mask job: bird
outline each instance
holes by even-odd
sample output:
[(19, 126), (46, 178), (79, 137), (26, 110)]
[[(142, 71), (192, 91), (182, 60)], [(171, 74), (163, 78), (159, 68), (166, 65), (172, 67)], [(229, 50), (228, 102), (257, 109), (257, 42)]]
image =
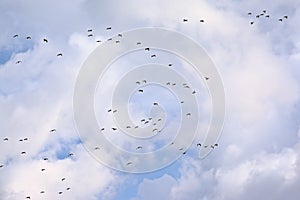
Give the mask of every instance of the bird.
[(217, 147), (219, 145), (217, 143), (213, 145)]
[(145, 121), (144, 124), (148, 124), (149, 122), (150, 121)]
[(181, 154), (185, 155), (186, 153), (186, 151), (185, 151)]
[(288, 16), (286, 15), (283, 17), (286, 19), (288, 19)]
[(27, 36), (26, 39), (31, 39), (31, 37), (29, 36)]
[(43, 158), (44, 161), (47, 161), (49, 159), (47, 158)]
[(26, 154), (26, 152), (24, 151), (22, 152), (20, 153), (22, 154)]
[(139, 127), (137, 126), (134, 127), (135, 129)]
[(48, 40), (45, 38), (42, 40), (46, 43), (48, 43)]
[(61, 195), (63, 192), (59, 191), (61, 192), (57, 193)]
[(132, 162), (129, 162), (126, 164), (127, 166), (132, 164)]
[(92, 29), (88, 29), (87, 32), (92, 32)]
[(175, 86), (176, 84), (177, 83), (172, 83), (172, 86)]
[(44, 194), (46, 192), (44, 191), (40, 191), (41, 194)]
[(7, 141), (8, 141), (8, 138), (6, 137), (2, 140)]
[(248, 12), (248, 15), (252, 15), (252, 12)]
[(45, 171), (44, 167), (43, 169), (42, 167), (41, 171)]
[(256, 18), (259, 18), (260, 16), (261, 15), (256, 15)]
[(193, 94), (195, 94), (196, 93), (195, 89), (192, 93)]
[(20, 35), (16, 34), (12, 37), (15, 38), (19, 36)]
[(172, 65), (172, 63), (169, 63), (168, 66), (171, 67)]
[(115, 131), (118, 129), (113, 127), (112, 130)]
[(145, 51), (150, 51), (150, 49), (151, 48), (147, 47), (146, 46)]
[(130, 126), (126, 126), (127, 129), (132, 127)]
[(99, 43), (102, 41), (100, 40), (95, 41), (98, 43)]
[(151, 131), (154, 132), (158, 131), (158, 129), (156, 128)]
[(183, 21), (184, 22), (188, 22), (188, 19), (184, 18)]
[(184, 149), (182, 148), (179, 149), (180, 151)]
[(191, 113), (188, 113), (185, 115), (190, 116), (191, 116)]
[(269, 15), (264, 16), (267, 18), (268, 18), (271, 16)]
[(66, 190), (70, 190), (72, 188), (69, 187), (67, 188), (66, 189)]
[(168, 82), (167, 81), (166, 85), (170, 85), (172, 83)]
[(148, 82), (145, 80), (141, 81), (145, 84)]
[(160, 118), (156, 121), (161, 121), (163, 119)]
[(201, 143), (199, 143), (198, 142), (197, 147), (200, 146), (201, 148)]
[(113, 110), (113, 113), (116, 113), (117, 111), (118, 110)]
[(139, 90), (137, 91), (141, 93), (144, 91), (141, 89)]
[(19, 60), (15, 63), (18, 64), (19, 64), (23, 61)]
[(145, 122), (146, 120), (145, 119), (141, 119), (141, 122)]
[(67, 179), (63, 177), (61, 180), (61, 181), (65, 181)]
[(22, 140), (24, 139), (19, 139), (20, 142), (24, 141)]
[(64, 55), (62, 53), (58, 53), (57, 56), (58, 58), (60, 56), (61, 57)]
[(68, 156), (69, 157), (73, 156), (74, 154), (73, 153), (69, 153)]
[(281, 18), (277, 20), (280, 21), (282, 22), (284, 20)]
[(30, 196), (28, 196), (24, 199), (31, 199)]
[(119, 32), (118, 37), (122, 37), (122, 34), (120, 33)]
[(209, 77), (205, 77), (205, 80), (209, 80)]
[(184, 88), (191, 88), (187, 85), (185, 85)]
[(98, 147), (93, 148), (96, 150), (97, 150), (101, 149)]
[(264, 13), (266, 13), (266, 10), (261, 11)]
[(92, 37), (94, 35), (92, 34), (88, 34), (88, 37)]
[(151, 58), (155, 58), (156, 56), (154, 53), (152, 56), (151, 54)]
[(51, 129), (49, 132), (51, 133), (56, 132), (56, 129)]
[(250, 24), (253, 25), (254, 23), (254, 21), (251, 21)]
[(211, 145), (211, 148), (214, 148), (214, 145)]
[(101, 128), (100, 131), (104, 131), (105, 129), (106, 128)]
[(141, 42), (138, 42), (135, 44), (140, 45), (141, 45)]
[(120, 43), (120, 41), (118, 40), (116, 41), (114, 42), (116, 43)]
[(1, 163), (0, 168), (4, 167), (4, 164), (3, 166)]
[(204, 20), (202, 19), (199, 21), (202, 23), (204, 23)]
[(159, 104), (156, 102), (154, 102), (153, 105), (155, 105), (155, 106)]
[(181, 104), (185, 103), (183, 102), (185, 101), (181, 101)]
[(109, 109), (108, 112), (111, 112), (112, 110), (113, 109)]
[(25, 141), (26, 141), (29, 139), (27, 138), (22, 139)]
[(138, 146), (137, 148), (136, 146), (136, 150), (142, 149), (142, 146)]
[(111, 41), (112, 39), (113, 38), (108, 38), (107, 41)]
[(107, 27), (106, 30), (111, 30), (112, 28), (111, 27)]
[(140, 82), (138, 81), (136, 81), (136, 84), (140, 85)]

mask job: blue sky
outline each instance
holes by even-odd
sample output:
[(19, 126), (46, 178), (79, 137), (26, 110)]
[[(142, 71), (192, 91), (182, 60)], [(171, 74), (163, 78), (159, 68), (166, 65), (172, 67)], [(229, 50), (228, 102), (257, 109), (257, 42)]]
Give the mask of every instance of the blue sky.
[[(184, 199), (207, 200), (264, 199), (298, 199), (300, 183), (300, 95), (299, 91), (300, 79), (300, 31), (298, 27), (300, 18), (300, 4), (297, 0), (235, 1), (202, 1), (190, 0), (186, 1), (156, 0), (142, 2), (137, 0), (121, 1), (87, 0), (63, 1), (42, 1), (0, 0), (0, 86), (0, 165), (0, 198), (5, 200), (22, 199), (29, 196), (33, 199), (117, 199), (132, 200), (163, 199), (180, 200)], [(205, 159), (198, 159), (195, 142), (188, 153), (169, 166), (158, 171), (144, 174), (132, 174), (115, 171), (96, 161), (86, 150), (80, 142), (73, 113), (73, 96), (76, 79), (82, 65), (92, 51), (105, 40), (119, 33), (142, 27), (159, 27), (177, 31), (191, 38), (204, 48), (218, 69), (223, 81), (226, 97), (226, 116), (223, 131), (219, 141), (219, 146)], [(153, 62), (148, 56), (142, 57), (143, 52), (138, 52), (111, 66), (111, 76), (104, 77), (100, 90), (96, 91), (95, 98), (100, 101), (96, 108), (106, 105), (111, 101), (111, 90), (123, 73), (117, 66), (125, 66), (128, 71), (130, 65)], [(197, 93), (200, 107), (199, 112), (203, 114), (200, 128), (205, 129), (210, 110), (207, 92), (195, 78), (188, 65), (176, 59), (173, 67), (187, 77), (193, 86), (204, 93)], [(135, 94), (133, 99), (139, 112), (134, 109), (132, 115), (139, 117), (148, 112), (147, 107), (143, 104), (136, 104), (139, 100)], [(167, 99), (159, 99), (169, 112), (177, 112), (177, 102), (168, 104)], [(137, 145), (136, 141), (128, 143), (117, 137), (112, 137), (120, 146), (124, 145), (130, 150)], [(157, 60), (166, 63), (175, 58), (170, 55), (157, 51)], [(114, 122), (99, 111), (97, 120), (109, 126)], [(172, 133), (178, 125), (170, 118), (167, 124)], [(170, 139), (169, 135), (161, 137), (160, 142)], [(93, 37), (87, 37), (88, 29), (92, 29)], [(156, 147), (146, 142), (148, 149), (152, 150)], [(256, 18), (264, 9), (267, 13)], [(188, 18), (187, 24), (182, 22), (182, 18)], [(57, 53), (62, 53), (63, 57), (57, 57)], [(43, 42), (44, 37), (48, 39), (48, 43)], [(26, 155), (21, 155), (21, 151), (26, 151)], [(204, 19), (204, 23), (200, 23), (199, 19)], [(27, 141), (18, 141), (27, 137)], [(106, 27), (113, 27), (107, 32)], [(55, 128), (56, 132), (48, 133)], [(20, 35), (16, 38), (12, 38), (16, 34)], [(22, 63), (16, 64), (19, 59)], [(43, 160), (47, 156), (48, 161)], [(277, 19), (283, 18), (282, 22)]]

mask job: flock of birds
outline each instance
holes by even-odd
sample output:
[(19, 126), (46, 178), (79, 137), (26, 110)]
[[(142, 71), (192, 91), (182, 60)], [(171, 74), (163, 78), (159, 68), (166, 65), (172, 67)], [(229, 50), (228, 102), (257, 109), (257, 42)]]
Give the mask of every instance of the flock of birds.
[[(140, 120), (141, 125), (137, 125), (133, 127), (128, 125), (124, 128), (129, 129), (133, 128), (135, 129), (139, 128), (143, 125), (149, 125), (151, 124), (155, 127), (151, 130), (154, 132), (160, 132), (156, 126), (158, 122), (162, 121), (161, 117), (156, 122), (151, 118), (144, 118)], [(246, 14), (249, 16), (254, 16), (256, 20), (263, 18), (270, 18), (271, 16), (266, 10), (262, 10), (262, 12), (254, 14), (255, 13), (249, 12)], [(218, 146), (218, 143), (214, 144), (202, 146), (204, 145), (200, 143), (196, 143), (196, 147), (211, 148), (213, 149)], [(92, 38), (95, 36), (92, 29), (87, 29), (87, 37)], [(277, 19), (279, 22), (283, 22), (288, 19), (288, 15), (285, 15)], [(147, 80), (137, 80), (135, 83), (139, 85), (147, 83)], [(25, 138), (20, 138), (18, 142), (26, 142), (29, 140), (26, 136)], [(111, 108), (106, 111), (109, 113), (116, 113), (118, 111)], [(166, 82), (166, 86), (175, 86), (177, 83)], [(2, 139), (4, 143), (9, 143), (9, 139), (10, 138), (6, 137)], [(186, 23), (190, 22), (188, 18), (183, 18), (181, 22)], [(190, 86), (184, 83), (182, 85), (183, 88), (190, 89)], [(61, 57), (64, 55), (61, 51), (56, 54), (57, 57)], [(44, 43), (49, 43), (49, 40), (47, 38), (43, 38), (42, 41)], [(140, 145), (135, 148), (138, 152), (140, 150), (144, 147)], [(28, 35), (24, 37), (26, 40), (30, 40), (33, 38)], [(107, 129), (103, 127), (99, 130), (102, 134)], [(112, 128), (108, 130), (112, 130), (114, 132), (119, 129), (116, 127), (111, 127)], [(111, 31), (113, 27), (106, 27), (105, 30), (107, 31)], [(24, 156), (28, 153), (25, 151), (21, 151), (20, 154)], [(15, 34), (12, 38), (19, 38), (20, 36), (19, 34)], [(143, 50), (150, 52), (151, 50), (148, 46)], [(18, 64), (22, 63), (22, 60), (17, 60), (14, 64)], [(0, 169), (6, 167), (6, 165), (0, 163)], [(48, 132), (55, 133), (57, 129), (52, 129)], [(93, 149), (98, 150), (102, 149), (98, 145)], [(46, 156), (41, 160), (46, 161), (50, 160)], [(122, 33), (116, 34), (119, 38), (123, 37)], [(155, 54), (151, 54), (151, 58), (155, 58), (158, 56)], [(153, 102), (153, 106), (159, 106), (158, 102)], [(71, 151), (68, 155), (68, 157), (72, 157), (74, 155)], [(186, 113), (186, 117), (189, 117), (193, 114), (189, 112), (190, 113)], [(138, 92), (143, 94), (144, 90), (143, 89), (139, 89)], [(125, 165), (130, 165), (134, 162), (128, 161)], [(143, 43), (137, 40), (136, 45), (140, 45)], [(44, 194), (47, 192), (41, 189), (40, 194)], [(96, 43), (101, 43), (102, 41), (96, 38)], [(251, 20), (250, 23), (252, 26), (255, 22), (255, 20)], [(65, 190), (67, 191), (71, 190), (71, 187), (66, 187)], [(62, 176), (61, 181), (63, 182), (67, 179)], [(63, 195), (63, 191), (56, 192), (60, 195)], [(118, 44), (121, 41), (117, 39), (117, 40), (113, 41)], [(172, 67), (173, 63), (169, 63), (167, 66)], [(26, 196), (25, 199), (31, 199), (31, 196)], [(199, 22), (204, 23), (204, 19), (200, 19)], [(208, 81), (210, 77), (204, 77), (205, 80)], [(41, 168), (42, 172), (46, 171), (46, 168)], [(194, 90), (190, 93), (194, 94), (197, 92)], [(114, 40), (111, 38), (106, 39), (109, 41)], [(171, 142), (170, 145), (174, 145), (174, 142)], [(183, 148), (179, 148), (180, 151), (184, 150)], [(183, 151), (183, 154), (186, 154), (186, 151)], [(184, 103), (184, 100), (179, 103)]]
[[(270, 18), (270, 14), (268, 14), (266, 10), (262, 10), (262, 12), (254, 14), (255, 13), (249, 12), (247, 13), (249, 17), (250, 16), (256, 16), (254, 17), (258, 20), (264, 18)], [(278, 19), (279, 22), (283, 22), (283, 21), (288, 19), (288, 15), (285, 15), (279, 18)], [(250, 24), (252, 25), (256, 22), (253, 20), (249, 22), (251, 23)]]
[[(3, 146), (5, 145), (9, 145), (10, 139), (8, 137), (4, 137), (6, 138), (3, 138)], [(22, 142), (28, 142), (29, 140), (28, 136), (27, 137), (21, 138), (17, 141)], [(49, 159), (48, 157), (44, 157), (40, 159), (43, 161), (48, 163)], [(27, 154), (27, 152), (26, 151), (22, 151), (21, 150), (20, 155), (26, 156)], [(4, 164), (0, 164), (0, 168), (9, 167), (9, 164), (5, 165)], [(61, 182), (65, 182), (66, 181), (66, 177), (62, 177), (60, 180)], [(43, 167), (39, 170), (42, 172), (45, 172), (47, 168)], [(69, 154), (68, 152), (68, 157), (70, 157), (74, 156), (74, 153), (70, 152)], [(41, 195), (46, 193), (46, 190), (42, 190), (39, 192)], [(62, 195), (63, 194), (63, 190), (61, 190), (57, 192), (58, 195)], [(52, 129), (48, 132), (51, 133), (55, 133), (56, 131), (56, 129)], [(71, 187), (67, 186), (65, 188), (66, 191), (70, 191), (71, 189)], [(31, 199), (31, 196), (29, 195), (24, 198), (26, 199)]]

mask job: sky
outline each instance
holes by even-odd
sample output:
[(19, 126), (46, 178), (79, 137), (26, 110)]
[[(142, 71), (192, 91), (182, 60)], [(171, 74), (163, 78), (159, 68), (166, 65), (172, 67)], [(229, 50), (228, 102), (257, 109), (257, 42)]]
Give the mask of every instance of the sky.
[[(239, 1), (235, 0), (223, 1), (194, 0), (180, 1), (165, 0), (139, 1), (135, 0), (121, 1), (74, 0), (76, 1), (0, 0), (0, 91), (0, 199), (6, 200), (25, 199), (50, 199), (133, 200), (162, 199), (181, 200), (185, 199), (200, 200), (270, 199), (278, 200), (285, 199), (297, 200), (300, 195), (300, 95), (299, 91), (300, 79), (300, 31), (298, 27), (300, 19), (300, 2), (296, 0)], [(204, 81), (195, 76), (190, 65), (169, 52), (154, 50), (146, 54), (144, 50), (125, 55), (113, 63), (99, 82), (95, 95), (95, 114), (98, 122), (106, 127), (112, 126), (114, 121), (106, 112), (111, 102), (112, 92), (125, 73), (140, 65), (155, 62), (162, 63), (173, 63), (172, 69), (182, 74), (197, 91), (198, 110), (200, 114), (198, 130), (199, 134), (187, 152), (169, 166), (152, 172), (136, 174), (123, 172), (111, 168), (97, 160), (83, 143), (75, 121), (73, 105), (74, 88), (81, 68), (89, 55), (109, 38), (131, 30), (146, 27), (158, 27), (178, 32), (198, 43), (212, 60), (222, 79), (226, 98), (226, 113), (222, 133), (218, 141), (218, 145), (204, 160), (197, 157), (198, 144), (208, 126), (211, 113), (210, 96)], [(154, 100), (159, 100), (168, 116), (168, 120), (164, 121), (166, 135), (162, 134), (155, 139), (146, 140), (138, 144), (136, 140), (129, 141), (127, 135), (103, 133), (109, 141), (129, 151), (136, 152), (135, 147), (140, 144), (144, 147), (141, 152), (152, 151), (171, 141), (173, 134), (180, 126), (180, 103), (174, 94), (155, 85), (142, 87), (145, 92), (143, 98), (137, 93), (133, 93), (129, 102), (130, 115), (134, 120), (146, 117)], [(158, 56), (154, 61), (150, 57), (153, 51)], [(93, 36), (87, 37), (91, 28)], [(189, 22), (182, 22), (185, 17)], [(60, 52), (64, 56), (57, 56)]]

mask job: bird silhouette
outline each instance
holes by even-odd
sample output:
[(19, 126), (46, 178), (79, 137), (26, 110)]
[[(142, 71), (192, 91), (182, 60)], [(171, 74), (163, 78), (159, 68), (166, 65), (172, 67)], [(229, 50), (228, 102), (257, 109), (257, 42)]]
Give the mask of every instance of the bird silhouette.
[(141, 45), (141, 42), (138, 42), (135, 44), (140, 45)]
[(141, 89), (139, 89), (138, 92), (142, 93), (144, 91)]
[(1, 163), (0, 168), (4, 167), (4, 164), (3, 166)]
[(140, 85), (140, 82), (138, 81), (136, 81), (136, 84)]
[(111, 30), (112, 28), (111, 27), (107, 27), (106, 30)]
[(188, 19), (184, 18), (183, 21), (184, 22), (188, 22)]
[(100, 40), (96, 40), (97, 43), (100, 43), (102, 41)]
[(63, 177), (61, 180), (61, 181), (65, 181), (67, 179)]
[(204, 23), (204, 20), (202, 19), (199, 21), (202, 23)]
[(115, 131), (118, 129), (113, 127), (112, 130)]
[(73, 156), (74, 154), (73, 153), (69, 153), (68, 156), (69, 157)]
[(23, 61), (18, 60), (16, 63), (17, 64), (19, 64)]
[(88, 34), (88, 37), (92, 37), (94, 35), (92, 34)]
[(15, 38), (19, 36), (20, 35), (16, 34), (12, 37)]
[(43, 169), (42, 167), (41, 171), (45, 171), (44, 167)]
[(28, 196), (24, 199), (31, 199), (30, 196)]
[(116, 41), (114, 42), (116, 43), (120, 43), (120, 41), (118, 40)]
[(46, 192), (44, 191), (40, 191), (41, 194), (44, 194)]
[(248, 12), (248, 15), (252, 15), (252, 12)]
[(48, 40), (45, 38), (42, 40), (46, 43), (48, 43)]
[(130, 126), (126, 126), (127, 129), (132, 127)]
[(100, 131), (104, 131), (105, 129), (106, 128), (101, 128)]
[(264, 16), (267, 18), (268, 18), (271, 16), (269, 15)]
[(8, 141), (8, 138), (6, 137), (2, 140), (7, 141)]
[(288, 16), (286, 15), (283, 17), (286, 19), (288, 19)]
[(282, 22), (284, 20), (281, 18), (277, 20), (280, 21)]
[(250, 24), (253, 25), (254, 23), (254, 21), (251, 21)]
[(141, 81), (145, 84), (148, 82), (145, 80)]
[(96, 150), (97, 150), (101, 149), (98, 147), (93, 148)]
[(142, 149), (142, 146), (138, 146), (137, 148), (136, 146), (136, 150)]
[(159, 104), (156, 102), (154, 102), (153, 105), (157, 106)]
[(118, 37), (122, 37), (122, 34), (120, 33), (119, 32)]
[(195, 89), (192, 93), (193, 94), (195, 94), (196, 93)]
[(51, 129), (49, 132), (51, 133), (56, 132), (56, 129)]
[(108, 112), (111, 112), (112, 110), (113, 109), (109, 109)]
[(151, 48), (147, 47), (146, 46), (145, 51), (150, 51), (150, 49)]
[(66, 189), (66, 190), (70, 190), (72, 188), (69, 187), (67, 188)]
[(205, 77), (205, 80), (209, 80), (209, 77)]
[(60, 191), (60, 192), (57, 193), (61, 195), (62, 193), (64, 193)]
[(173, 65), (170, 63), (167, 65), (170, 67)]
[(88, 29), (87, 32), (92, 32), (92, 29)]
[(29, 36), (26, 37), (27, 41), (28, 40), (32, 38)]
[(24, 151), (22, 152), (20, 153), (22, 154), (26, 154), (26, 152)]
[(261, 15), (256, 15), (256, 18), (259, 18), (260, 16)]
[(152, 56), (151, 54), (151, 58), (155, 58), (156, 56), (154, 53)]
[(197, 147), (200, 146), (201, 148), (201, 143), (199, 143), (198, 142)]
[(186, 116), (191, 116), (191, 113), (187, 113)]
[(132, 164), (132, 162), (129, 162), (126, 164), (127, 166)]
[(58, 57), (62, 57), (64, 55), (62, 53), (58, 53), (57, 56)]

